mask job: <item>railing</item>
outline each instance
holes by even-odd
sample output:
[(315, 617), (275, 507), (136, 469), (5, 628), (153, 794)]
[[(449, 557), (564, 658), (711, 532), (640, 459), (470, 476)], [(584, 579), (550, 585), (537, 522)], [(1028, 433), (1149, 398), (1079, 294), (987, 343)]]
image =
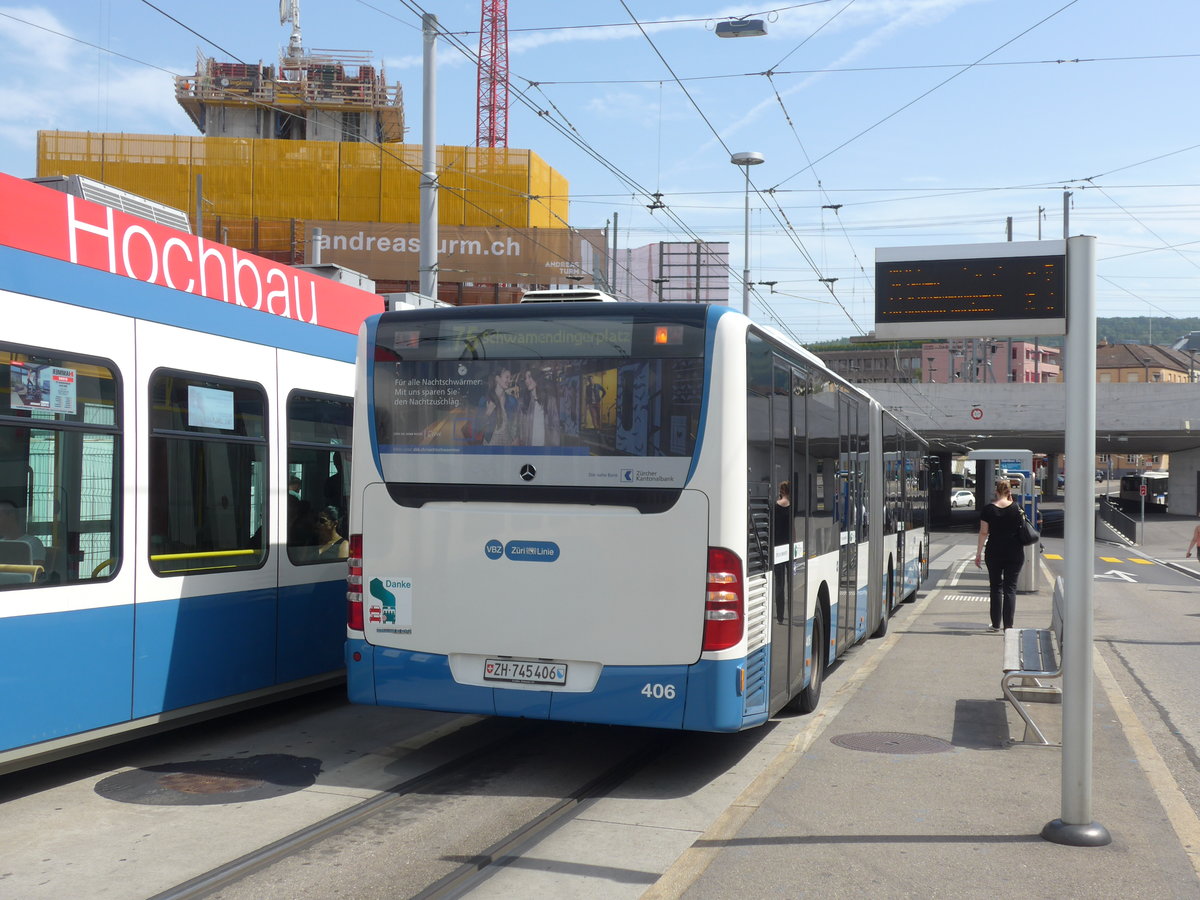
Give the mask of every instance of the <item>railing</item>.
[(1108, 496), (1099, 496), (1098, 501), (1098, 511), (1100, 519), (1126, 538), (1132, 543), (1139, 544), (1138, 522), (1123, 512)]

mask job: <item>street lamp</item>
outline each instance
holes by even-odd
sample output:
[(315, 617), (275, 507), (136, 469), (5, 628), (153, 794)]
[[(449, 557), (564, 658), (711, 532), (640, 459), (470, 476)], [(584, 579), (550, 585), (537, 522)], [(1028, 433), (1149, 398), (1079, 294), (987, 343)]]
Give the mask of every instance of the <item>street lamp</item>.
[(743, 302), (742, 312), (749, 317), (750, 287), (749, 262), (749, 234), (750, 230), (749, 197), (750, 182), (749, 177), (749, 170), (751, 166), (761, 164), (766, 160), (762, 153), (755, 152), (739, 152), (732, 155), (730, 159), (731, 163), (744, 168), (745, 172), (745, 211), (744, 234)]

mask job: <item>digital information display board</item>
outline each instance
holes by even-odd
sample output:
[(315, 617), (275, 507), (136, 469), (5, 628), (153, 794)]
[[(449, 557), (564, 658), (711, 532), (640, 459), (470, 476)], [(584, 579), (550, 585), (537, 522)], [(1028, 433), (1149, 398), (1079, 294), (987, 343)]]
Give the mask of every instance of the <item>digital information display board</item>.
[(957, 337), (1008, 337), (1065, 335), (1066, 331), (1066, 242), (1062, 240), (917, 247), (881, 248), (876, 249), (875, 284), (875, 336), (881, 340)]

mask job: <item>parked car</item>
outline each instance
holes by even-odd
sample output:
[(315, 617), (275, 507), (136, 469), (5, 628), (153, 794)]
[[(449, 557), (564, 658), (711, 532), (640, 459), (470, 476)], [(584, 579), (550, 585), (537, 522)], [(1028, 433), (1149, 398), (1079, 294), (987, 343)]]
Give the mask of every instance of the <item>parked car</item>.
[(975, 504), (975, 496), (973, 492), (965, 489), (962, 489), (952, 492), (950, 504), (952, 508), (974, 508)]

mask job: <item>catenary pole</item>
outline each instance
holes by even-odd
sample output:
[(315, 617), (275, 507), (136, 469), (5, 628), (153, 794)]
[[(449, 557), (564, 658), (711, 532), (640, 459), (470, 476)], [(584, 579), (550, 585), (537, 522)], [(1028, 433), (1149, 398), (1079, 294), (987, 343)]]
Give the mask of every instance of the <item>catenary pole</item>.
[(420, 203), (419, 294), (436, 300), (438, 290), (437, 247), (438, 221), (438, 188), (436, 162), (436, 56), (437, 16), (425, 13), (422, 17), (423, 29), (423, 121), (422, 177), (420, 185)]
[(1075, 846), (1103, 846), (1112, 842), (1107, 828), (1092, 820), (1093, 684), (1093, 558), (1095, 531), (1094, 493), (1091, 479), (1095, 454), (1096, 397), (1095, 237), (1078, 236), (1067, 239), (1067, 299), (1065, 477), (1064, 581), (1065, 593), (1062, 657), (1063, 666), (1061, 792), (1061, 817), (1046, 824), (1041, 835), (1049, 841)]

